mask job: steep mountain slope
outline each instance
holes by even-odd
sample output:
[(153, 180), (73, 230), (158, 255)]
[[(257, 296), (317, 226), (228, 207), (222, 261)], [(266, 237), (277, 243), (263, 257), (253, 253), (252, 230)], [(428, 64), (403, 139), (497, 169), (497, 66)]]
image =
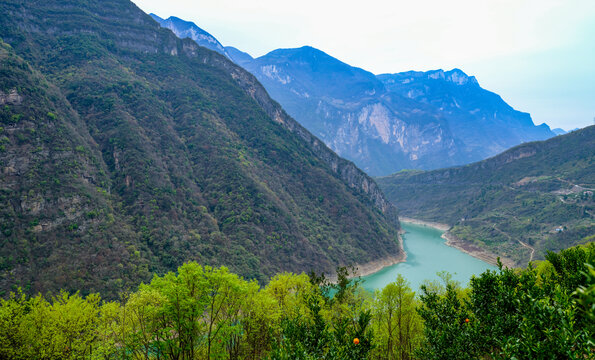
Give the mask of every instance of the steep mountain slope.
[(547, 250), (560, 250), (582, 242), (595, 240), (595, 125), (544, 141), (523, 144), (492, 158), (466, 166), (423, 172), (417, 171), (403, 172), (377, 179), (381, 187), (404, 215), (425, 220), (447, 223), (453, 226), (449, 232), (468, 244), (473, 244), (514, 260), (518, 264), (525, 264), (532, 257), (531, 248), (536, 249), (532, 259), (542, 259)]
[(0, 3), (0, 37), (4, 40), (0, 84), (2, 108), (0, 167), (0, 260), (0, 290), (6, 290), (18, 283), (33, 291), (84, 289), (114, 295), (124, 287), (149, 279), (152, 272), (165, 272), (190, 259), (213, 265), (226, 265), (245, 276), (262, 280), (277, 271), (330, 270), (337, 264), (360, 263), (402, 256), (397, 240), (398, 222), (396, 211), (384, 198), (374, 181), (346, 160), (341, 159), (285, 113), (254, 77), (221, 55), (175, 36), (127, 0), (109, 0), (100, 2), (11, 0)]
[[(402, 169), (430, 169), (473, 162), (494, 155), (522, 142), (546, 139), (555, 135), (546, 125), (535, 126), (528, 114), (515, 111), (497, 95), (481, 88), (475, 79), (456, 69), (449, 71), (410, 72), (378, 75), (350, 66), (315, 48), (307, 46), (294, 49), (278, 49), (256, 59), (234, 48), (227, 47), (228, 54), (235, 62), (255, 75), (275, 100), (279, 101), (287, 112), (339, 154), (354, 162), (370, 175), (386, 175)], [(184, 33), (193, 23), (172, 24), (176, 33)]]

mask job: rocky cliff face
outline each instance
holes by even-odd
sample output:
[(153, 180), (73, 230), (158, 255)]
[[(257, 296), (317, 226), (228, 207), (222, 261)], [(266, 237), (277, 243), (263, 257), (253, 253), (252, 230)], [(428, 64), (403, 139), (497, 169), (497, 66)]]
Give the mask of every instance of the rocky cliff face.
[(449, 71), (410, 72), (377, 76), (343, 63), (316, 49), (306, 48), (277, 50), (243, 65), (257, 77), (290, 114), (327, 143), (333, 150), (351, 160), (371, 175), (384, 175), (405, 168), (428, 169), (471, 162), (491, 156), (519, 143), (547, 138), (553, 136), (546, 125), (535, 127), (529, 115), (512, 109), (500, 97), (481, 88), (475, 78), (457, 69)]
[(455, 155), (458, 150), (449, 128), (443, 119), (423, 104), (416, 103), (397, 94), (388, 94), (383, 84), (371, 73), (345, 64), (316, 49), (305, 47), (298, 49), (288, 49), (276, 50), (243, 66), (250, 71), (261, 81), (274, 98), (278, 100), (288, 112), (292, 116), (322, 139), (325, 143), (340, 155), (352, 160), (367, 173), (374, 175), (390, 173), (402, 168), (412, 168), (436, 165), (438, 160), (453, 163), (444, 156), (437, 159), (438, 154)]
[(385, 74), (377, 76), (389, 91), (430, 106), (446, 120), (455, 138), (461, 142), (461, 149), (466, 162), (477, 161), (497, 154), (520, 143), (546, 139), (555, 135), (546, 124), (535, 126), (529, 114), (518, 111), (509, 106), (500, 96), (481, 88), (478, 82), (474, 76), (469, 76), (459, 69), (448, 71), (439, 70), (424, 72), (407, 72), (395, 74)]

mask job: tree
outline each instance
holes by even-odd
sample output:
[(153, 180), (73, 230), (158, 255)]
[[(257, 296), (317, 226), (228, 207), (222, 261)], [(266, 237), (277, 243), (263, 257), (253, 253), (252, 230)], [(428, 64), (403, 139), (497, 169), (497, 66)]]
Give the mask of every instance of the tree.
[(407, 281), (399, 274), (395, 282), (390, 283), (381, 290), (376, 290), (374, 301), (372, 305), (374, 319), (373, 322), (374, 326), (375, 338), (379, 346), (377, 353), (381, 353), (382, 357), (388, 359), (410, 359), (413, 355), (414, 348), (416, 348), (421, 336), (421, 319), (416, 311), (417, 303), (415, 299), (415, 294), (411, 289)]

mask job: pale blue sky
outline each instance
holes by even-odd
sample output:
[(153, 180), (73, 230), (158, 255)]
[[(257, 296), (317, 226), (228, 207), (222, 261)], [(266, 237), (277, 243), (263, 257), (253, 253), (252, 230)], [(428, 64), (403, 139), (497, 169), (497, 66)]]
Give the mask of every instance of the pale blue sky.
[(365, 0), (305, 0), (297, 1), (263, 0), (242, 1), (234, 0), (132, 0), (143, 10), (164, 17), (173, 15), (193, 22), (216, 37), (224, 46), (234, 46), (257, 57), (277, 48), (287, 48), (311, 45), (349, 64), (376, 73), (459, 68), (471, 75), (475, 75), (483, 87), (499, 94), (516, 109), (531, 113), (535, 124), (545, 122), (553, 128), (560, 127), (566, 130), (593, 124), (595, 115), (595, 0)]

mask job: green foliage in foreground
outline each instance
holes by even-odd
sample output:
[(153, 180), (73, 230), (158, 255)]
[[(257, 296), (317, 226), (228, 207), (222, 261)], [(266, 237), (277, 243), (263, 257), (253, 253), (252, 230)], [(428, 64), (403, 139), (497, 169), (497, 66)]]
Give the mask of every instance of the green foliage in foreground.
[(443, 291), (433, 291), (422, 285), (421, 299), (423, 306), (418, 310), (425, 323), (425, 342), (418, 352), (419, 357), (423, 359), (582, 359), (591, 358), (595, 352), (593, 310), (595, 276), (589, 272), (595, 262), (595, 244), (591, 243), (588, 247), (567, 249), (559, 253), (549, 253), (536, 269), (531, 266), (523, 270), (501, 268), (499, 272), (487, 271), (480, 276), (472, 278), (469, 291), (462, 291), (450, 282)]
[(354, 359), (572, 359), (587, 359), (594, 353), (595, 243), (586, 247), (567, 249), (558, 254), (552, 253), (535, 268), (488, 271), (472, 279), (470, 289), (462, 289), (445, 275), (443, 284), (425, 284), (418, 299), (402, 277), (373, 294), (362, 291), (358, 280), (349, 281), (347, 269), (339, 269), (337, 282), (333, 284), (316, 275), (283, 273), (274, 277), (267, 286), (261, 287), (254, 281), (247, 281), (223, 268), (203, 267), (195, 263), (183, 264), (177, 272), (155, 277), (149, 284), (142, 284), (137, 291), (123, 295), (119, 302), (102, 302), (98, 294), (83, 296), (63, 292), (49, 299), (41, 295), (29, 298), (19, 292), (0, 302), (0, 359)]

